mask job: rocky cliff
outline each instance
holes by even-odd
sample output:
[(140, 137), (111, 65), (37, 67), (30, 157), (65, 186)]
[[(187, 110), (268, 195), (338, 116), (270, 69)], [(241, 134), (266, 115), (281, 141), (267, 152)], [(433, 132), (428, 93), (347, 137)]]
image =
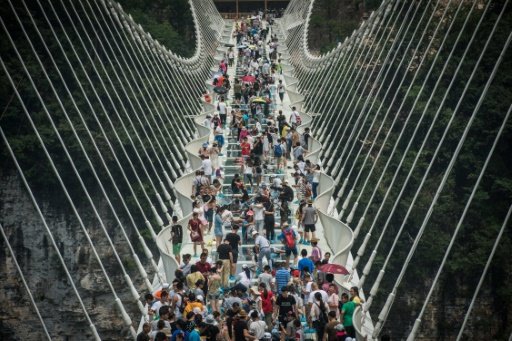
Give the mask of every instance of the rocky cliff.
[[(91, 333), (83, 312), (77, 298), (68, 282), (68, 279), (38, 215), (18, 176), (11, 174), (2, 174), (0, 185), (0, 221), (4, 228), (45, 323), (50, 331), (53, 340), (64, 340), (91, 339)], [(116, 340), (129, 338), (129, 331), (125, 326), (114, 302), (114, 298), (97, 263), (86, 238), (73, 215), (65, 209), (65, 203), (60, 207), (39, 201), (43, 213), (85, 305), (102, 338), (106, 340)], [(45, 340), (43, 330), (3, 239), (0, 239), (0, 340)], [(83, 218), (91, 237), (121, 300), (131, 317), (139, 317), (137, 306), (130, 295), (117, 263), (102, 231), (98, 227), (95, 219), (84, 213)], [(110, 234), (121, 257), (130, 254), (123, 237), (112, 227)], [(136, 272), (132, 271), (131, 275), (135, 285), (141, 290)], [(107, 211), (99, 202), (100, 214), (108, 217)], [(59, 190), (52, 193), (38, 193), (42, 197), (58, 194)], [(105, 222), (107, 226), (116, 226), (111, 220), (106, 217)], [(139, 322), (135, 318), (134, 325)]]

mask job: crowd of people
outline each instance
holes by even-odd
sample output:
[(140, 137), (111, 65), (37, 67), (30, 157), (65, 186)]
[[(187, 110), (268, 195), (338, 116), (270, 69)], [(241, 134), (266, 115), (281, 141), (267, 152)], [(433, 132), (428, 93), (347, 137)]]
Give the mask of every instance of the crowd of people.
[[(318, 213), (314, 205), (320, 180), (320, 167), (306, 159), (311, 137), (308, 129), (299, 131), (298, 126), (302, 123), (300, 112), (293, 106), (287, 119), (283, 104), (285, 92), (277, 37), (272, 34), (272, 26), (260, 15), (237, 22), (235, 30), (236, 45), (228, 50), (213, 81), (217, 90), (216, 94), (205, 93), (205, 100), (215, 102), (217, 111), (204, 122), (213, 129), (213, 141), (204, 144), (198, 153), (202, 160), (202, 168), (196, 172), (192, 187), (193, 213), (186, 226), (180, 225), (176, 216), (172, 218), (171, 239), (173, 253), (180, 265), (171, 284), (164, 283), (160, 289), (145, 296), (150, 318), (137, 340), (217, 340), (232, 341), (251, 340), (316, 341), (349, 340), (356, 337), (351, 318), (355, 309), (361, 302), (356, 286), (349, 293), (339, 293), (332, 274), (321, 270), (322, 265), (329, 264), (331, 254), (321, 250), (316, 232)], [(184, 233), (188, 233), (193, 246), (193, 254), (182, 254)], [(234, 162), (235, 174), (228, 174), (220, 159), (224, 155)], [(234, 67), (234, 83), (232, 89), (228, 71)], [(212, 228), (214, 240), (208, 241)], [(229, 102), (226, 90), (233, 94)], [(288, 172), (294, 177), (288, 182)]]

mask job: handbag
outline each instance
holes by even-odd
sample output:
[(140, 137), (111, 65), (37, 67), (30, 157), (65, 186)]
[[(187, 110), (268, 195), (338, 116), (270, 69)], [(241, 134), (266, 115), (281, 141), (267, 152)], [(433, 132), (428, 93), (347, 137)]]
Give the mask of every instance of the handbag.
[(195, 231), (191, 231), (190, 236), (191, 240), (195, 240), (199, 238), (200, 236), (199, 232)]

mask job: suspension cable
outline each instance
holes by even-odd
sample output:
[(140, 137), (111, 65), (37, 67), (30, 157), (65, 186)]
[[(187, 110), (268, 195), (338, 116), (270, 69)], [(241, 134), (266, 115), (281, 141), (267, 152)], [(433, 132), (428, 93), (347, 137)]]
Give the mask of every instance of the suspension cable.
[[(436, 83), (426, 103), (412, 134), (406, 147), (402, 153), (402, 157), (389, 184), (385, 194), (375, 215), (369, 230), (362, 244), (357, 253), (353, 268), (356, 268), (362, 255), (364, 254), (366, 246), (373, 230), (377, 226), (377, 222), (398, 177), (415, 138), (425, 117), (443, 76), (450, 62), (471, 15), (476, 3), (475, 1), (472, 6), (471, 10), (466, 17), (463, 27), (459, 31), (457, 38), (444, 64), (439, 76), (437, 78)], [(438, 110), (431, 122), (428, 130), (423, 139), (422, 145), (416, 154), (415, 160), (410, 168), (408, 175), (402, 186), (402, 190), (396, 199), (394, 200), (393, 207), (381, 231), (379, 241), (374, 249), (376, 250), (386, 231), (392, 216), (401, 199), (401, 195), (407, 184), (416, 166), (418, 160), (440, 114), (440, 110)], [(437, 58), (441, 54), (437, 53), (424, 79), (420, 90), (409, 112), (409, 116), (412, 114), (436, 64)], [(405, 124), (382, 171), (381, 178), (387, 169), (405, 131), (406, 124)], [(453, 19), (447, 32), (444, 36), (443, 40), (438, 50), (441, 51), (455, 20)], [(372, 265), (370, 261), (365, 268), (361, 284), (364, 280)], [(469, 49), (468, 44), (460, 62), (464, 60)], [(458, 67), (452, 79), (456, 78), (459, 70), (462, 63), (459, 63)], [(461, 1), (453, 18), (456, 18), (458, 13), (462, 5)], [(473, 38), (477, 34), (479, 26), (477, 26), (473, 32)], [(358, 224), (355, 230), (358, 234), (362, 224)], [(486, 12), (484, 11), (479, 22), (480, 24)], [(451, 88), (450, 85), (445, 92), (445, 96)], [(354, 206), (353, 211), (357, 206), (357, 200)], [(351, 216), (353, 217), (354, 212), (351, 212)]]
[[(163, 221), (156, 210), (151, 201), (140, 178), (125, 147), (115, 128), (115, 126), (110, 118), (109, 114), (102, 102), (99, 95), (96, 90), (94, 84), (88, 75), (87, 70), (85, 69), (72, 45), (71, 44), (72, 49), (79, 61), (83, 72), (88, 80), (92, 90), (98, 100), (98, 103), (101, 107), (105, 117), (111, 128), (122, 151), (133, 170), (134, 174), (145, 197), (149, 204), (153, 214), (159, 226), (163, 226)], [(101, 130), (107, 144), (111, 150), (116, 161), (118, 161), (114, 150), (103, 127), (89, 98), (76, 73), (74, 66), (71, 63), (58, 37), (39, 0), (37, 2), (43, 11), (42, 13), (45, 18), (54, 37), (75, 79), (77, 84), (84, 96), (83, 97), (91, 110), (91, 112), (98, 124), (99, 129)], [(127, 129), (116, 110), (114, 110), (119, 118), (128, 139), (134, 147), (134, 153), (137, 157), (142, 169), (155, 192), (158, 194), (151, 178), (142, 159), (139, 154)], [(156, 239), (156, 234), (151, 224), (146, 219), (146, 225), (150, 231), (154, 239)], [(44, 40), (36, 26), (36, 31), (44, 43)], [(29, 11), (25, 5), (28, 14), (32, 18)], [(146, 155), (149, 159), (149, 156), (146, 151)], [(35, 25), (35, 23), (32, 19), (33, 24)]]
[[(113, 212), (117, 222), (121, 228), (131, 250), (139, 271), (146, 282), (146, 286), (152, 287), (147, 279), (147, 274), (134, 250), (121, 222), (116, 213), (112, 205), (89, 157), (86, 152), (66, 109), (61, 100), (59, 94), (49, 76), (31, 41), (29, 39), (29, 43), (48, 83), (71, 128), (88, 163), (96, 179), (97, 180), (108, 203)], [(50, 59), (59, 77), (62, 81), (66, 91), (71, 100), (74, 107), (86, 129), (85, 130), (88, 134), (105, 170), (109, 176), (119, 197), (122, 202), (125, 209), (129, 216), (135, 230), (139, 236), (139, 239), (143, 244), (144, 251), (153, 264), (152, 256), (137, 228), (123, 197), (115, 183), (108, 167), (106, 164), (102, 154), (97, 146), (96, 142), (90, 131), (86, 122), (75, 100), (66, 84), (65, 80), (60, 70), (46, 45), (43, 40), (43, 45), (50, 56)], [(34, 89), (37, 94), (39, 93), (29, 73), (28, 76)], [(120, 164), (120, 168), (124, 175), (127, 185), (131, 186)], [(7, 34), (9, 35), (5, 26), (2, 25)], [(158, 267), (155, 266), (155, 270), (158, 274)], [(139, 206), (144, 217), (144, 213), (139, 205)], [(24, 36), (28, 39), (28, 34)], [(24, 28), (21, 29), (26, 33)], [(132, 189), (133, 196), (135, 194)], [(14, 42), (11, 41), (14, 47)]]
[(487, 261), (473, 296), (469, 307), (465, 315), (463, 323), (457, 337), (457, 341), (462, 340), (464, 330), (468, 321), (473, 308), (476, 301), (482, 285), (492, 261), (497, 248), (504, 232), (506, 227), (508, 226), (508, 222), (510, 217), (512, 213), (512, 205), (511, 205), (504, 220), (500, 230)]
[[(90, 62), (90, 65), (98, 77), (97, 78), (101, 85), (101, 87), (105, 92), (113, 110), (119, 118), (121, 122), (123, 122), (118, 110), (102, 77), (96, 66), (98, 62), (92, 58), (87, 48), (83, 43), (82, 37), (78, 34), (76, 35), (84, 47), (83, 54), (85, 54)], [(75, 54), (80, 65), (84, 72), (84, 74), (91, 84), (93, 83), (83, 64), (81, 56), (77, 53), (73, 43), (66, 31), (64, 26), (51, 1), (47, 1), (57, 21), (62, 29), (62, 32), (66, 38), (72, 50)], [(134, 134), (138, 137), (138, 133), (133, 123), (125, 106), (107, 72), (106, 75), (108, 82), (111, 86), (115, 96), (121, 105), (122, 111), (134, 129)], [(167, 207), (163, 201), (152, 179), (149, 176), (148, 179), (152, 185), (156, 194), (157, 199), (164, 214), (166, 214), (166, 218), (170, 221), (170, 218)], [(146, 136), (147, 140), (151, 147), (158, 163), (163, 167), (163, 165), (157, 152), (145, 130), (143, 124), (140, 120), (138, 115), (135, 115)], [(148, 155), (149, 164), (160, 185), (162, 188), (164, 196), (168, 197), (169, 195), (164, 187), (153, 161)], [(102, 62), (99, 58), (99, 63), (104, 71), (105, 70)], [(98, 95), (99, 102), (103, 107), (101, 96)], [(73, 20), (70, 20), (72, 26), (76, 30)], [(143, 148), (144, 151), (147, 155), (147, 148)], [(96, 91), (93, 85), (92, 89), (95, 93)], [(64, 6), (63, 8), (67, 14), (67, 10)], [(140, 145), (144, 146), (142, 140)], [(41, 8), (44, 12), (44, 8), (41, 5)], [(40, 0), (36, 1), (40, 4)]]
[[(384, 307), (379, 315), (379, 321), (376, 326), (374, 335), (378, 335), (383, 324), (387, 320), (387, 315), (393, 303), (395, 293), (404, 276), (410, 262), (414, 254), (435, 206), (443, 189), (445, 184), (465, 141), (476, 115), (480, 108), (492, 82), (500, 66), (512, 38), (512, 33), (510, 33), (490, 76), (486, 83), (484, 88), (470, 118), (467, 123), (466, 127), (446, 169), (440, 184), (437, 190), (421, 225), (417, 235), (403, 265), (399, 275)], [(458, 111), (461, 103), (467, 92), (471, 79), (469, 80), (458, 102), (454, 112)], [(402, 224), (403, 226), (411, 211), (410, 209)], [(501, 17), (508, 1), (508, 0), (499, 16), (498, 21)], [(423, 177), (420, 188), (423, 185), (426, 178)], [(415, 204), (413, 199), (410, 208)], [(488, 39), (486, 46), (491, 42)], [(418, 190), (415, 195), (415, 200), (418, 194)], [(496, 25), (493, 29), (493, 33), (496, 27)], [(429, 170), (431, 165), (430, 163)]]
[[(46, 231), (47, 232), (55, 251), (62, 265), (68, 279), (84, 313), (87, 321), (96, 341), (100, 341), (101, 339), (96, 329), (96, 328), (89, 315), (72, 277), (61, 254), (56, 242), (43, 214), (37, 202), (14, 153), (1, 126), (0, 127), (0, 134), (12, 158), (24, 185), (27, 190), (33, 204), (41, 219)], [(15, 92), (18, 98), (20, 98), (16, 87)], [(1, 56), (0, 58), (1, 65), (4, 65)], [(22, 105), (25, 111), (26, 109), (23, 103)]]
[[(473, 189), (466, 203), (465, 207), (456, 227), (438, 270), (427, 295), (421, 310), (408, 337), (408, 341), (413, 341), (422, 319), (424, 313), (443, 270), (456, 238), (472, 203), (475, 195), (489, 163), (496, 147), (506, 126), (509, 117), (512, 110), (512, 105), (510, 105), (501, 126), (496, 134), (493, 144), (490, 149), (477, 179), (473, 187)], [(493, 247), (490, 258), (491, 260), (495, 250)], [(486, 270), (484, 270), (481, 279), (485, 276)], [(466, 312), (466, 316), (468, 316), (471, 309)], [(497, 241), (501, 238), (501, 231)], [(507, 220), (510, 213), (510, 209), (506, 219)], [(463, 331), (464, 327), (460, 329)], [(504, 225), (506, 225), (505, 221)], [(477, 290), (478, 293), (479, 288)]]
[[(4, 239), (10, 254), (22, 281), (25, 288), (29, 297), (29, 299), (34, 309), (43, 328), (45, 334), (48, 340), (52, 340), (51, 336), (50, 336), (45, 323), (42, 317), (38, 307), (35, 301), (29, 286), (25, 278), (23, 271), (20, 266), (18, 262), (15, 254), (11, 246), (8, 238), (1, 223), (0, 224), (0, 231)], [(4, 139), (4, 143), (6, 141), (0, 126), (0, 132)], [(10, 145), (8, 148), (10, 149)]]

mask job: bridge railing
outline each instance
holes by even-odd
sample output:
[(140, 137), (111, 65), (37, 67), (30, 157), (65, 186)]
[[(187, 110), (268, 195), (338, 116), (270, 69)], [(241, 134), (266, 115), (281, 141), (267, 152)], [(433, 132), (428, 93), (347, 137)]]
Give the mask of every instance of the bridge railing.
[[(354, 238), (353, 232), (349, 226), (328, 213), (336, 183), (333, 178), (321, 172), (318, 187), (318, 194), (315, 200), (315, 207), (317, 208), (320, 221), (323, 228), (325, 240), (332, 253), (332, 262), (346, 266), (349, 258), (351, 248), (353, 244)], [(309, 160), (314, 164), (321, 163), (320, 156), (322, 145), (316, 138), (311, 137), (309, 141), (308, 152), (304, 158)], [(288, 90), (288, 95), (292, 103), (291, 106), (296, 106), (299, 111), (305, 97), (296, 92)], [(298, 132), (303, 133), (310, 126), (313, 120), (312, 116), (306, 112), (301, 113), (302, 124), (298, 128)], [(344, 279), (337, 275), (335, 280), (340, 288)]]
[[(193, 192), (192, 188), (195, 175), (195, 170), (200, 168), (202, 160), (198, 157), (198, 152), (204, 142), (208, 141), (211, 129), (203, 124), (207, 115), (214, 113), (215, 107), (201, 98), (204, 112), (194, 118), (194, 123), (197, 129), (199, 137), (187, 144), (185, 148), (192, 171), (177, 179), (175, 183), (175, 188), (177, 196), (177, 200), (180, 206), (182, 217), (178, 222), (182, 227), (187, 226), (192, 214), (193, 204), (192, 196)], [(172, 244), (170, 240), (171, 236), (171, 226), (167, 226), (162, 229), (157, 237), (157, 246), (160, 254), (164, 269), (166, 278), (169, 283), (174, 279), (174, 275), (179, 266), (172, 251)], [(183, 233), (183, 244), (190, 242), (189, 233)]]
[[(201, 167), (202, 161), (199, 155), (199, 151), (203, 144), (209, 141), (211, 131), (210, 127), (204, 125), (207, 115), (213, 115), (216, 109), (214, 105), (205, 101), (201, 96), (200, 101), (202, 105), (202, 113), (193, 118), (194, 125), (197, 131), (197, 137), (186, 144), (185, 150), (189, 165), (190, 172), (182, 176), (175, 181), (175, 190), (177, 197), (177, 201), (181, 209), (181, 218), (178, 222), (181, 226), (186, 227), (192, 214), (193, 206), (192, 196), (193, 192), (192, 188), (195, 177), (195, 171)], [(171, 234), (171, 226), (167, 226), (162, 229), (157, 237), (157, 245), (165, 273), (166, 278), (169, 283), (174, 279), (174, 275), (179, 266), (172, 251)], [(182, 244), (190, 243), (190, 238), (188, 233), (184, 233)], [(230, 29), (231, 24), (224, 25), (225, 30)], [(208, 79), (205, 83), (207, 88), (213, 90), (209, 85)]]

